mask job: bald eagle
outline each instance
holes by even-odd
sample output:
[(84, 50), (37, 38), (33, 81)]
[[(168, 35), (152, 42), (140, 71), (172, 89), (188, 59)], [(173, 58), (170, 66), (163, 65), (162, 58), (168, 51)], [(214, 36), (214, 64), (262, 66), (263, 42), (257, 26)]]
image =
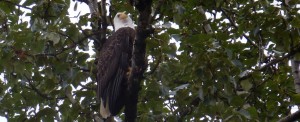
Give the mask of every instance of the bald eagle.
[(124, 12), (120, 12), (115, 15), (114, 19), (114, 23), (115, 31), (107, 40), (104, 44), (98, 55), (97, 72), (97, 96), (100, 101), (100, 113), (103, 118), (107, 118), (108, 117), (117, 115), (124, 105), (125, 104), (126, 92), (127, 89), (130, 84), (129, 77), (131, 73), (132, 54), (133, 50), (133, 45), (135, 38), (135, 34), (134, 25), (132, 19)]

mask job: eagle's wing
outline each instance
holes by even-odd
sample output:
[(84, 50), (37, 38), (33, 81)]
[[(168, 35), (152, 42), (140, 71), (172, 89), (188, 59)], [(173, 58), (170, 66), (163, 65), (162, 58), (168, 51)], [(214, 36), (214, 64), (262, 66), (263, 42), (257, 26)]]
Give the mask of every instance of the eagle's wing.
[(109, 106), (110, 112), (112, 115), (117, 114), (124, 104), (124, 100), (125, 96), (119, 94), (126, 92), (127, 80), (126, 74), (130, 65), (133, 45), (134, 34), (134, 30), (130, 28), (121, 28), (108, 38), (106, 42), (103, 46), (98, 57), (98, 71), (97, 75), (98, 85), (97, 93), (98, 99), (102, 99), (104, 103), (103, 105), (105, 106), (107, 101)]
[(111, 80), (118, 68), (118, 63), (121, 53), (121, 49), (120, 51), (121, 46), (118, 42), (116, 35), (117, 32), (115, 32), (112, 36), (111, 35), (103, 46), (98, 57), (98, 61), (97, 63), (98, 65), (97, 70), (98, 89), (97, 91), (98, 95), (97, 95), (99, 99), (102, 98), (106, 99), (107, 91), (108, 84)]

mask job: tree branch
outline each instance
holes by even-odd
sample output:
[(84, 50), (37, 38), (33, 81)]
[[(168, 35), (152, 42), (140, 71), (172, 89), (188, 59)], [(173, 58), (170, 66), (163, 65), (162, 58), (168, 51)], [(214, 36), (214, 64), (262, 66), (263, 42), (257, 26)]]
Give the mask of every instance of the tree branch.
[(133, 57), (132, 67), (133, 67), (132, 75), (132, 79), (130, 88), (128, 90), (128, 94), (127, 99), (125, 105), (125, 122), (136, 122), (137, 110), (138, 95), (140, 88), (140, 84), (144, 77), (143, 75), (147, 67), (146, 54), (146, 41), (145, 43), (146, 38), (150, 36), (150, 34), (154, 32), (150, 25), (151, 17), (152, 0), (134, 0), (136, 1), (132, 1), (139, 12), (139, 17), (137, 23), (136, 35), (136, 39), (134, 44)]
[(101, 33), (100, 34), (100, 41), (99, 50), (100, 50), (102, 45), (105, 43), (106, 39), (106, 33), (108, 24), (107, 23), (107, 18), (106, 13), (107, 15), (106, 4), (106, 0), (101, 0), (101, 7), (100, 5), (101, 9), (101, 19), (98, 20), (99, 26), (98, 26)]
[(180, 117), (178, 121), (180, 122), (183, 121), (183, 118), (188, 115), (192, 113), (193, 110), (194, 112), (195, 106), (196, 108), (199, 104), (201, 100), (199, 97), (197, 97), (192, 101), (191, 102), (188, 106), (180, 108), (179, 107), (176, 111), (175, 109), (175, 113), (179, 113), (181, 115), (179, 115)]
[[(152, 69), (150, 69), (150, 72), (146, 74), (149, 75), (150, 75), (154, 73), (157, 69), (162, 61), (162, 55), (163, 54), (159, 55), (157, 60), (154, 61), (156, 62)], [(154, 60), (154, 59), (153, 58), (153, 60)]]
[(83, 3), (89, 4), (89, 0), (72, 0), (74, 1), (85, 2)]
[[(238, 27), (235, 23), (229, 16), (226, 12), (221, 6), (220, 9), (222, 12), (226, 17), (229, 21), (232, 26), (236, 29), (238, 29)], [(252, 41), (248, 36), (243, 33), (242, 36), (247, 39), (248, 42), (252, 45), (258, 48), (259, 47), (256, 43), (255, 45), (255, 42)]]
[(68, 50), (75, 48), (76, 48), (77, 45), (82, 43), (82, 42), (86, 40), (92, 36), (96, 35), (99, 33), (95, 33), (88, 35), (87, 35), (81, 39), (77, 41), (77, 42), (69, 37), (69, 36), (59, 32), (57, 33), (63, 36), (65, 36), (70, 39), (73, 43), (73, 44), (67, 47), (64, 47), (62, 48), (58, 51), (54, 53), (43, 53), (32, 55), (29, 56), (54, 56), (54, 57), (63, 53)]
[[(262, 71), (271, 66), (284, 60), (289, 58), (293, 56), (298, 52), (300, 51), (300, 44), (292, 48), (291, 52), (279, 58), (273, 60), (257, 70), (255, 71)], [(180, 116), (182, 117), (178, 118), (182, 121), (182, 120), (185, 116), (190, 114), (196, 106), (198, 106), (200, 102), (201, 101), (199, 97), (196, 97), (189, 105), (185, 107), (179, 108), (174, 112), (176, 113), (180, 113)], [(283, 119), (286, 120), (292, 120), (295, 116), (297, 118), (295, 119), (300, 119), (300, 112), (298, 111), (299, 113), (295, 115), (293, 114), (288, 117), (289, 118), (293, 118), (291, 119)], [(239, 79), (239, 80), (243, 80), (248, 78), (252, 76), (252, 73), (248, 73), (248, 74), (240, 78)], [(266, 82), (262, 82), (263, 83), (259, 84), (257, 85), (259, 86)], [(293, 122), (291, 121), (280, 121), (283, 122)], [(248, 98), (249, 97), (245, 98), (248, 99)], [(263, 80), (266, 81), (268, 80)]]
[(160, 12), (161, 8), (164, 4), (166, 0), (159, 0), (157, 6), (153, 15), (151, 18), (150, 23), (154, 22), (156, 17), (158, 14), (163, 14), (161, 13)]
[(51, 97), (48, 95), (44, 93), (43, 93), (38, 89), (31, 83), (32, 80), (28, 77), (25, 75), (24, 76), (26, 79), (30, 87), (28, 89), (32, 90), (37, 93), (37, 94), (43, 98), (44, 98), (48, 100), (59, 99), (64, 99), (67, 97), (65, 96), (55, 98)]
[[(296, 53), (300, 51), (300, 43), (299, 45), (293, 48), (291, 52), (279, 58), (275, 59), (272, 60), (263, 66), (258, 69), (252, 70), (251, 71), (263, 71), (270, 67), (271, 66), (276, 64), (286, 59), (290, 58), (296, 54)], [(239, 81), (249, 78), (253, 75), (252, 74), (250, 71), (246, 76), (245, 74), (244, 76), (239, 78)]]
[(98, 32), (100, 29), (101, 34), (95, 35), (94, 41), (94, 45), (95, 49), (99, 51), (100, 50), (102, 45), (105, 42), (101, 42), (101, 37), (102, 33), (106, 33), (107, 32), (103, 32), (101, 28), (101, 21), (103, 20), (99, 11), (99, 6), (97, 0), (77, 0), (80, 1), (84, 1), (89, 7), (91, 15), (92, 20), (91, 23), (92, 29), (94, 32)]
[(81, 107), (79, 108), (83, 110), (85, 108), (73, 98), (72, 91), (67, 89), (65, 89), (65, 94), (66, 96), (73, 105), (77, 105)]
[[(206, 23), (202, 23), (204, 24), (204, 29), (207, 34), (212, 34), (212, 30), (210, 24)], [(207, 21), (207, 19), (205, 13), (205, 12), (202, 6), (199, 6), (198, 9), (199, 12), (204, 16), (206, 21)]]
[(300, 119), (300, 111), (298, 111), (294, 113), (283, 118), (278, 121), (279, 122), (293, 122)]
[(272, 65), (273, 65), (282, 61), (283, 60), (290, 58), (290, 57), (295, 55), (296, 53), (300, 51), (300, 45), (297, 45), (297, 46), (293, 48), (291, 52), (279, 58), (275, 59), (271, 61), (265, 65), (258, 69), (258, 71), (262, 71), (271, 66)]
[(262, 71), (269, 67), (282, 61), (283, 60), (287, 59), (288, 58), (289, 58), (294, 55), (293, 53), (289, 53), (279, 58), (272, 60), (265, 65), (258, 69), (258, 71)]
[(1, 2), (5, 2), (16, 6), (19, 7), (27, 9), (32, 10), (32, 8), (28, 8), (30, 7), (20, 5), (9, 0), (4, 0), (6, 1), (0, 1)]

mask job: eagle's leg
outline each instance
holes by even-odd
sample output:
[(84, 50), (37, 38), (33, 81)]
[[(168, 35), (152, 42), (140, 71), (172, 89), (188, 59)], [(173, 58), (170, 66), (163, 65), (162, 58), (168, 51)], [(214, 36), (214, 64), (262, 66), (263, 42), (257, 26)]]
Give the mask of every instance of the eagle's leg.
[(131, 72), (133, 72), (133, 68), (129, 66), (127, 69), (126, 75), (127, 81), (127, 90), (130, 90), (131, 88), (132, 77), (133, 73)]
[(131, 75), (132, 71), (132, 67), (128, 67), (126, 74), (127, 78), (128, 78), (128, 80)]

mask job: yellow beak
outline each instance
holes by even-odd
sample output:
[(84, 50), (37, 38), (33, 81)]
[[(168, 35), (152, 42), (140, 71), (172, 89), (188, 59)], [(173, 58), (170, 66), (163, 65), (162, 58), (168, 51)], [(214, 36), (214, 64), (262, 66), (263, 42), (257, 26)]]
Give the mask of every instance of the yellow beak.
[(128, 15), (126, 15), (126, 11), (123, 12), (122, 11), (119, 15), (119, 18), (122, 20), (124, 20), (128, 18)]

